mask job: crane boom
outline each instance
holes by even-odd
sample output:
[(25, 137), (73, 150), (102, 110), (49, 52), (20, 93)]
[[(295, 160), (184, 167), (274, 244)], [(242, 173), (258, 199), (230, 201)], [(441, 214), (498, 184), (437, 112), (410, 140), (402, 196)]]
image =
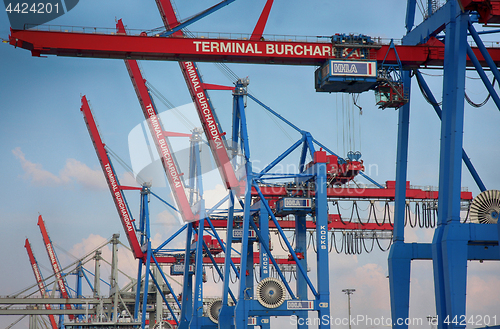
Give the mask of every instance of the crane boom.
[[(196, 63), (189, 61), (179, 61), (179, 65), (201, 122), (215, 160), (226, 188), (234, 190), (238, 194), (244, 193), (244, 181), (240, 182), (237, 177), (228, 155), (224, 136), (218, 122), (217, 117), (209, 98), (198, 69)], [(175, 13), (170, 0), (156, 0), (157, 5), (166, 29), (171, 29), (179, 25), (179, 21)], [(184, 37), (184, 32), (178, 31), (171, 36), (176, 37)]]
[[(175, 199), (182, 217), (185, 222), (190, 222), (197, 219), (192, 210), (185, 191), (185, 187), (178, 168), (175, 163), (175, 159), (172, 153), (172, 149), (168, 140), (167, 134), (164, 130), (156, 108), (150, 96), (143, 77), (140, 71), (138, 64), (135, 60), (124, 60), (145, 117), (157, 150), (160, 156), (163, 167), (167, 177)], [(117, 21), (117, 30), (121, 35), (126, 33), (122, 20)]]
[[(31, 51), (33, 56), (49, 55), (102, 58), (180, 61), (194, 61), (265, 64), (304, 65), (322, 65), (329, 59), (336, 59), (332, 43), (326, 38), (315, 41), (273, 40), (249, 40), (210, 38), (185, 38), (171, 37), (165, 38), (143, 35), (134, 35), (100, 34), (89, 28), (93, 33), (45, 31), (41, 30), (11, 30), (9, 41), (11, 45)], [(433, 37), (427, 43), (415, 46), (403, 45), (396, 46), (397, 52), (403, 66), (407, 68), (430, 67), (443, 67), (444, 59), (444, 44)], [(387, 44), (378, 44), (369, 47), (369, 58), (380, 63), (398, 65), (398, 59), (394, 52), (389, 52), (391, 46)], [(498, 67), (500, 63), (500, 48), (488, 47), (488, 52)], [(483, 67), (487, 65), (481, 53), (477, 47), (471, 48)], [(466, 66), (473, 67), (472, 63), (468, 58)]]
[[(42, 275), (37, 262), (35, 258), (30, 244), (28, 238), (26, 238), (25, 243), (25, 247), (27, 251), (32, 268), (41, 294), (42, 298), (46, 298), (47, 294), (45, 286)], [(49, 314), (49, 317), (52, 329), (58, 329), (58, 327), (53, 314)], [(45, 309), (50, 310), (52, 309), (50, 304), (45, 304)]]
[(125, 197), (123, 193), (117, 176), (113, 168), (107, 152), (101, 138), (94, 118), (87, 100), (86, 96), (83, 96), (81, 110), (96, 152), (113, 199), (118, 212), (130, 246), (135, 258), (143, 258), (144, 254), (141, 249), (134, 227), (132, 223), (133, 220), (128, 208)]
[[(37, 225), (39, 226), (42, 236), (48, 255), (59, 289), (61, 294), (63, 298), (68, 299), (70, 298), (67, 288), (66, 280), (61, 273), (61, 267), (55, 253), (53, 246), (46, 229), (45, 224), (43, 220), (41, 215), (39, 215)], [(72, 307), (70, 304), (66, 304), (65, 308), (72, 311)], [(75, 315), (69, 314), (69, 319), (73, 320)]]

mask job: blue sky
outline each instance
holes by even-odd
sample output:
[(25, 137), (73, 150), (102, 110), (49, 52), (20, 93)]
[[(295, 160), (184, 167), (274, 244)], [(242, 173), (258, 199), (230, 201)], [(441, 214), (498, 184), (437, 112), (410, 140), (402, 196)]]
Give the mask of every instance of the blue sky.
[[(2, 43), (0, 49), (2, 64), (0, 79), (0, 165), (3, 180), (0, 192), (1, 248), (0, 295), (8, 295), (34, 283), (24, 247), (24, 238), (29, 237), (40, 263), (48, 265), (36, 221), (39, 212), (43, 215), (53, 241), (63, 250), (78, 252), (83, 245), (118, 232), (125, 238), (109, 193), (100, 174), (100, 168), (80, 111), (80, 95), (86, 94), (91, 103), (105, 143), (129, 164), (128, 135), (144, 119), (123, 62), (119, 60), (87, 59), (55, 57), (35, 58), (27, 51)], [(397, 124), (397, 111), (376, 109), (373, 92), (361, 94), (358, 103), (363, 109), (362, 116), (349, 104), (346, 96), (315, 92), (313, 79), (314, 67), (237, 64), (227, 64), (239, 77), (250, 77), (250, 91), (262, 101), (341, 155), (350, 150), (344, 146), (349, 140), (354, 150), (360, 150), (370, 175), (380, 183), (394, 179)], [(265, 33), (293, 35), (331, 35), (337, 33), (362, 33), (373, 37), (400, 38), (404, 33), (405, 2), (394, 0), (379, 2), (355, 1), (317, 1), (313, 4), (303, 1), (275, 1)], [(374, 252), (367, 256), (332, 255), (332, 301), (339, 306), (332, 312), (340, 316), (345, 312), (345, 301), (341, 289), (351, 286), (359, 291), (353, 296), (353, 308), (368, 314), (389, 316), (389, 309), (386, 253)], [(439, 120), (432, 110), (413, 83), (408, 178), (412, 184), (438, 186)], [(116, 19), (122, 18), (129, 28), (145, 30), (162, 26), (154, 1), (103, 1), (83, 0), (71, 11), (49, 24), (114, 28)], [(464, 146), (488, 189), (499, 189), (497, 141), (500, 137), (497, 123), (499, 112), (491, 101), (478, 110), (466, 105)], [(284, 127), (291, 140), (264, 111), (249, 101), (248, 114), (250, 140), (254, 165), (266, 164), (300, 137)], [(251, 33), (265, 0), (251, 2), (238, 1), (189, 27), (191, 31)], [(177, 64), (172, 62), (141, 62), (145, 78), (158, 89), (176, 106), (187, 105), (191, 100)], [(498, 312), (499, 290), (498, 264), (470, 264), (470, 298), (488, 300), (482, 312), (491, 315)], [(428, 262), (415, 263), (412, 281), (412, 304), (415, 308), (414, 316), (424, 317), (433, 313), (432, 268)], [(219, 90), (210, 94), (224, 129), (230, 132), (231, 94)], [(165, 206), (153, 205), (152, 219), (158, 239), (165, 239), (174, 226), (165, 224)], [(187, 0), (177, 3), (179, 17), (186, 18), (210, 6), (214, 2)], [(202, 63), (200, 67), (206, 82), (230, 85), (230, 81), (212, 64)], [(477, 104), (487, 96), (485, 88), (474, 79), (466, 79), (467, 93)], [(436, 96), (441, 96), (441, 70), (428, 70), (427, 80)], [(9, 23), (5, 13), (0, 13), (0, 37), (7, 40)], [(477, 195), (479, 191), (465, 169), (462, 183)], [(430, 241), (432, 231), (409, 233), (412, 239)], [(131, 192), (127, 197), (134, 212), (138, 209), (139, 196)], [(352, 116), (350, 131), (343, 123), (342, 117), (347, 112)], [(175, 121), (169, 129), (175, 131), (190, 131)], [(116, 167), (120, 177), (127, 177), (126, 168)], [(0, 324), (13, 322), (10, 318), (0, 318)], [(470, 312), (478, 312), (475, 303), (470, 303)], [(159, 188), (159, 192), (167, 197), (169, 191)], [(72, 260), (62, 253), (61, 262)], [(476, 79), (476, 73), (469, 71), (466, 75)], [(483, 39), (494, 40), (494, 35)]]

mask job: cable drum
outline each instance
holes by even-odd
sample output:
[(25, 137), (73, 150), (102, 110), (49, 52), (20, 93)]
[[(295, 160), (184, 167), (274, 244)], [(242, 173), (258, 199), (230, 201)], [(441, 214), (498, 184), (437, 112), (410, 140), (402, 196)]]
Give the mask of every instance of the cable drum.
[(173, 328), (172, 324), (166, 321), (161, 321), (160, 323), (156, 323), (153, 327), (153, 329), (173, 329)]
[(276, 308), (282, 305), (286, 298), (286, 292), (284, 284), (279, 280), (275, 278), (269, 277), (264, 279), (257, 285), (256, 292), (256, 296), (258, 300), (261, 305), (267, 308)]
[(472, 223), (491, 224), (497, 224), (500, 212), (500, 191), (496, 190), (488, 190), (481, 193), (474, 198), (470, 207), (470, 219)]
[(222, 299), (215, 299), (209, 304), (208, 309), (208, 316), (212, 322), (218, 324), (219, 314), (219, 312), (222, 306)]

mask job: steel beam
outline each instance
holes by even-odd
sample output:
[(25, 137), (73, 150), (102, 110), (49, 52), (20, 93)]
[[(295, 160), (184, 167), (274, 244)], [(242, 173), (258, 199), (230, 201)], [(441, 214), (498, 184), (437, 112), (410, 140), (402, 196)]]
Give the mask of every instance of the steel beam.
[[(92, 28), (92, 33), (84, 33), (30, 30), (12, 30), (9, 39), (11, 45), (31, 51), (33, 56), (50, 55), (78, 57), (111, 58), (122, 59), (215, 62), (269, 64), (302, 65), (321, 65), (333, 56), (332, 44), (325, 42), (273, 41), (266, 40), (262, 41), (210, 38), (165, 38), (150, 36), (96, 33)], [(416, 67), (431, 66), (442, 67), (444, 62), (444, 45), (438, 41), (416, 46), (397, 45), (397, 52), (404, 67)], [(383, 45), (370, 49), (370, 57), (380, 62), (385, 60), (385, 64), (398, 64), (397, 56), (392, 51), (386, 58), (390, 45)], [(489, 52), (495, 65), (500, 65), (500, 48), (489, 48)], [(472, 48), (483, 67), (487, 65), (478, 48)], [(467, 65), (472, 66), (469, 61)]]
[[(460, 12), (460, 8), (451, 4), (451, 2), (457, 2), (455, 1), (449, 1), (439, 9), (420, 24), (405, 35), (402, 39), (402, 43), (405, 45), (414, 45), (423, 44), (429, 40), (429, 37), (436, 35), (444, 29), (446, 23), (457, 16)], [(413, 14), (414, 16), (414, 9)]]
[[(391, 247), (388, 260), (392, 320), (396, 328), (408, 328), (408, 325), (404, 323), (401, 324), (396, 320), (400, 318), (406, 319), (409, 315), (410, 279), (411, 265), (411, 250), (408, 245), (404, 243), (404, 230), (406, 199), (407, 188), (406, 186), (408, 151), (409, 125), (410, 111), (410, 103), (406, 103), (403, 107), (399, 109), (397, 154), (396, 167), (395, 204), (394, 221), (394, 243)], [(410, 91), (411, 80), (409, 71), (403, 71), (403, 82), (406, 93)]]

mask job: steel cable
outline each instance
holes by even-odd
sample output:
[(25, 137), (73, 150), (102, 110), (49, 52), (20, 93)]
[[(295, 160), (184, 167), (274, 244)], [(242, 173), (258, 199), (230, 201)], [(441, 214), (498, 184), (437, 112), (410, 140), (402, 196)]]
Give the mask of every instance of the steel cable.
[[(488, 95), (484, 101), (480, 103), (474, 103), (469, 97), (465, 91), (464, 92), (464, 96), (467, 103), (473, 107), (478, 108), (483, 106), (488, 102), (491, 97), (491, 95), (489, 92)], [(495, 85), (496, 79), (494, 76), (492, 86), (493, 88)]]
[(376, 241), (378, 246), (380, 250), (384, 252), (387, 251), (388, 251), (392, 244), (392, 236), (389, 243), (389, 244), (386, 249), (382, 248), (382, 246), (381, 246), (378, 238), (375, 234)]
[(377, 234), (375, 233), (374, 232), (371, 238), (372, 243), (371, 248), (368, 252), (368, 249), (366, 247), (365, 240), (367, 240), (363, 237), (362, 239), (364, 248), (367, 253), (369, 253), (373, 251), (374, 247), (375, 240), (374, 236)]
[(342, 253), (344, 249), (344, 235), (342, 234), (341, 248), (340, 251), (338, 250), (337, 245), (335, 232), (336, 231), (332, 232), (334, 244), (335, 249), (337, 253), (338, 254)]
[(364, 224), (363, 222), (362, 224), (360, 217), (357, 205), (357, 202), (355, 201), (353, 201), (353, 205), (351, 213), (351, 217), (350, 218), (349, 223), (351, 223), (354, 215), (354, 211), (356, 210), (357, 217), (359, 224), (360, 222), (363, 226)]

